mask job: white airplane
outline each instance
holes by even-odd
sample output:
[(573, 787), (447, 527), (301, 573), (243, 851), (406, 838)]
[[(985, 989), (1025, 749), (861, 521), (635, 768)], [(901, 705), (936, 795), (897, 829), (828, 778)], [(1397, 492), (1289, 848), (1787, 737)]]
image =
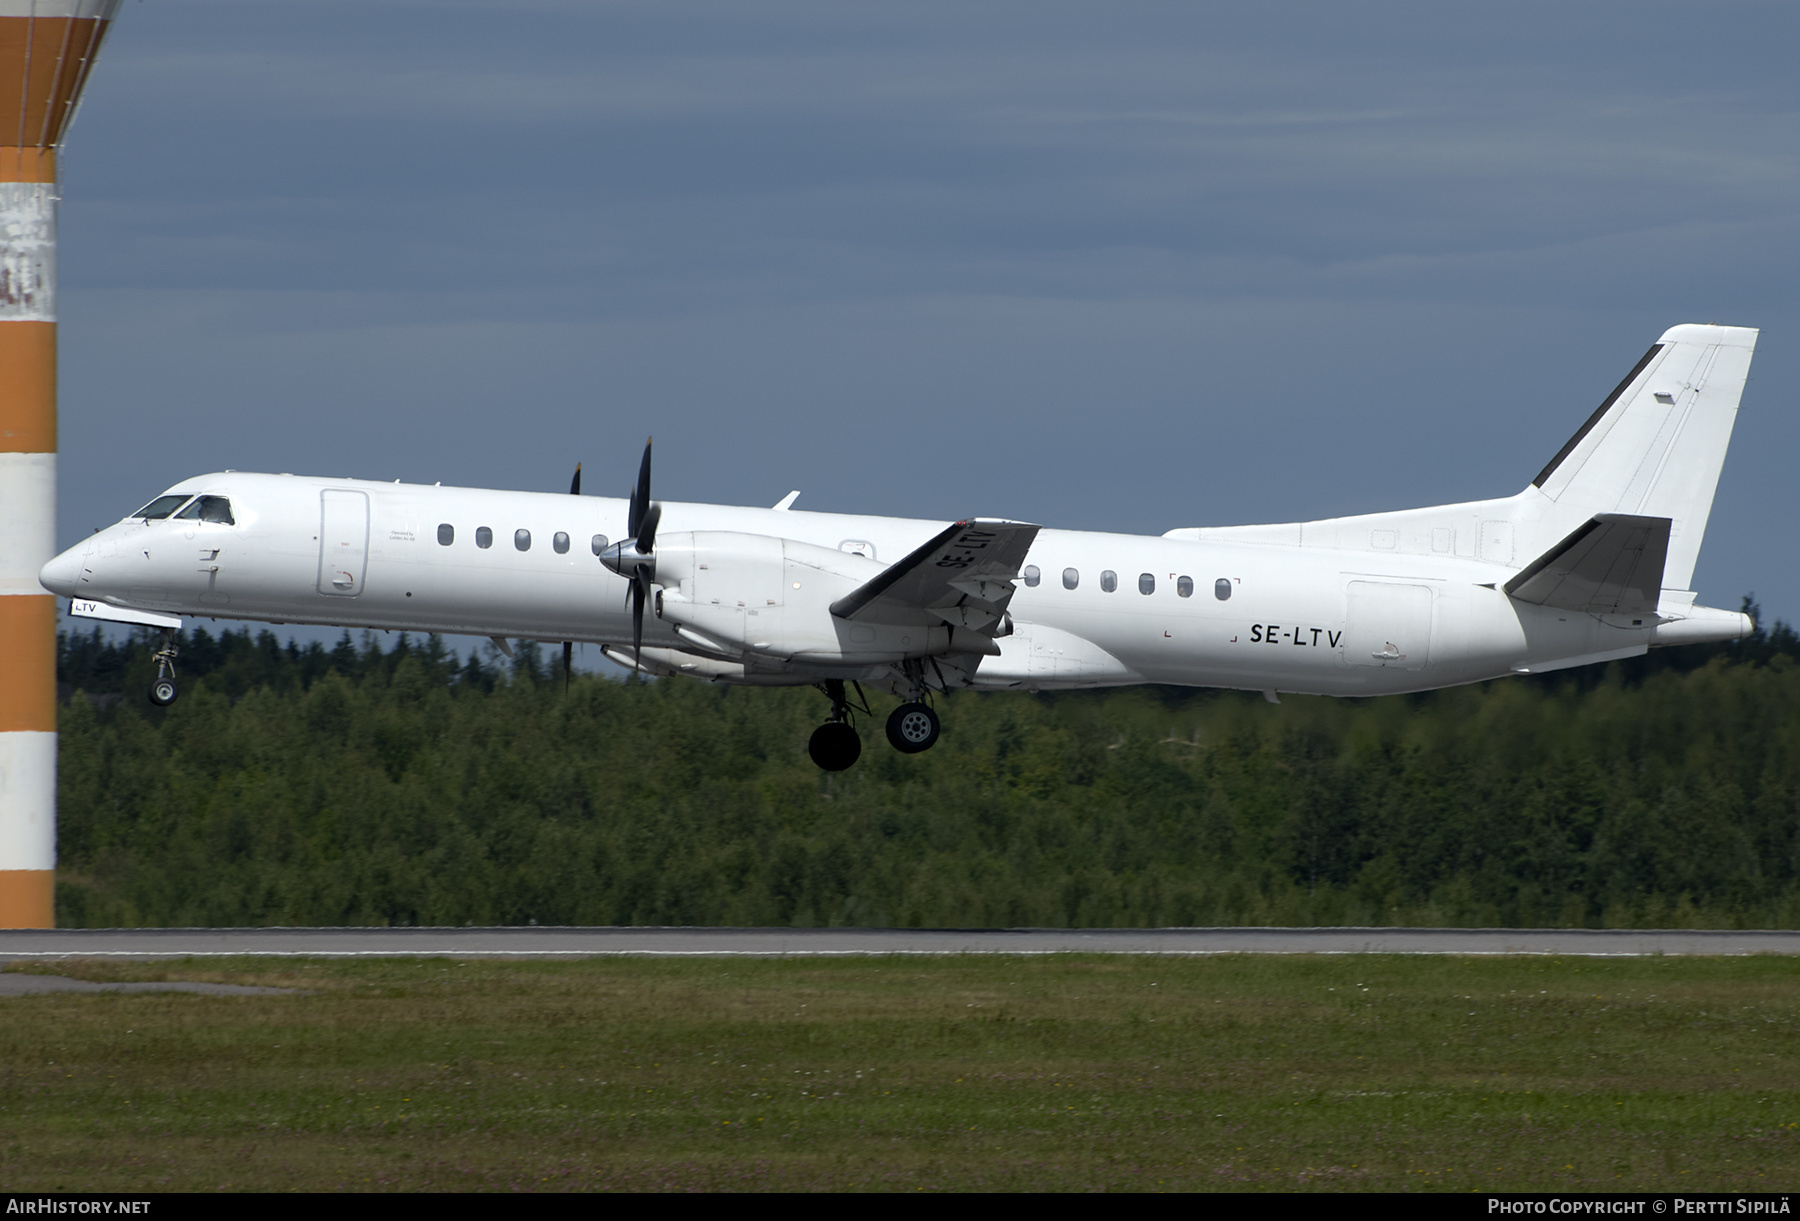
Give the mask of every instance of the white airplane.
[(1035, 690), (1154, 683), (1347, 696), (1409, 692), (1632, 657), (1651, 647), (1741, 638), (1753, 629), (1747, 615), (1698, 605), (1688, 588), (1754, 348), (1756, 329), (1689, 324), (1669, 329), (1532, 482), (1514, 497), (1300, 523), (1175, 529), (1160, 537), (1054, 530), (999, 518), (944, 522), (794, 511), (795, 492), (770, 509), (651, 501), (649, 446), (629, 500), (591, 497), (570, 496), (224, 471), (189, 479), (44, 565), (41, 584), (71, 600), (74, 615), (162, 629), (153, 703), (174, 701), (174, 640), (183, 616), (489, 636), (566, 643), (596, 643), (617, 663), (652, 674), (756, 685), (818, 684), (831, 700), (830, 719), (811, 736), (810, 755), (825, 770), (848, 768), (861, 752), (846, 685), (875, 684), (905, 699), (886, 724), (890, 743), (908, 754), (930, 748), (940, 735), (932, 695), (956, 689)]

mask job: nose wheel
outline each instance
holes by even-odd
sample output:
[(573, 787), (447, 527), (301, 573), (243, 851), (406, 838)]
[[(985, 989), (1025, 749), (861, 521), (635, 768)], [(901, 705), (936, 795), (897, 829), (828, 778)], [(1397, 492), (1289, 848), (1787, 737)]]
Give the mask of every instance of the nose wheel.
[(157, 667), (157, 675), (151, 685), (148, 697), (151, 703), (160, 707), (167, 707), (175, 702), (179, 694), (179, 689), (175, 680), (174, 660), (178, 653), (174, 630), (165, 628), (162, 632), (160, 646), (153, 657)]
[(891, 745), (901, 753), (914, 754), (929, 750), (938, 740), (941, 730), (939, 719), (931, 708), (921, 702), (910, 702), (901, 705), (892, 712), (886, 722), (886, 734)]

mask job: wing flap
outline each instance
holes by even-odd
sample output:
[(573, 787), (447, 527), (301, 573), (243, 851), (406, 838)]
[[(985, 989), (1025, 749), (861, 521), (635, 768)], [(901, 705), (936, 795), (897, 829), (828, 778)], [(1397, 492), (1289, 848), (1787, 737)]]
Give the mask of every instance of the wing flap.
[(1670, 518), (1600, 513), (1507, 582), (1503, 588), (1511, 597), (1523, 602), (1592, 614), (1654, 614), (1659, 604), (1672, 523)]
[(831, 613), (841, 619), (888, 623), (944, 624), (992, 635), (1016, 588), (1013, 584), (1039, 529), (1036, 525), (992, 519), (972, 519), (956, 522), (918, 548), (831, 605)]

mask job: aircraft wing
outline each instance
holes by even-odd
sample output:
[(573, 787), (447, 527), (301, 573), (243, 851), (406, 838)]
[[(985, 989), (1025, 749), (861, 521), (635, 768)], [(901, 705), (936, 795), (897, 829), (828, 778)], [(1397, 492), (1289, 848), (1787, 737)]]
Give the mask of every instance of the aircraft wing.
[(831, 613), (841, 619), (886, 623), (946, 624), (992, 634), (1015, 590), (1014, 582), (1039, 529), (1037, 525), (998, 520), (974, 519), (957, 522), (831, 605)]
[(1600, 513), (1506, 583), (1504, 591), (1519, 601), (1591, 614), (1653, 614), (1658, 606), (1672, 523), (1670, 518)]

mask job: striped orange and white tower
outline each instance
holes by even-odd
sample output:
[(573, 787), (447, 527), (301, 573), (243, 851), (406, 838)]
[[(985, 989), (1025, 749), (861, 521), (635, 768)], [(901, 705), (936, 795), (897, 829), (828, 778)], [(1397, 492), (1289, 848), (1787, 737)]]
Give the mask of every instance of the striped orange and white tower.
[(0, 0), (0, 928), (51, 927), (54, 922), (56, 760), (55, 671), (56, 600), (39, 585), (37, 573), (55, 551), (55, 481), (57, 434), (57, 361), (55, 271), (58, 151), (119, 0)]

